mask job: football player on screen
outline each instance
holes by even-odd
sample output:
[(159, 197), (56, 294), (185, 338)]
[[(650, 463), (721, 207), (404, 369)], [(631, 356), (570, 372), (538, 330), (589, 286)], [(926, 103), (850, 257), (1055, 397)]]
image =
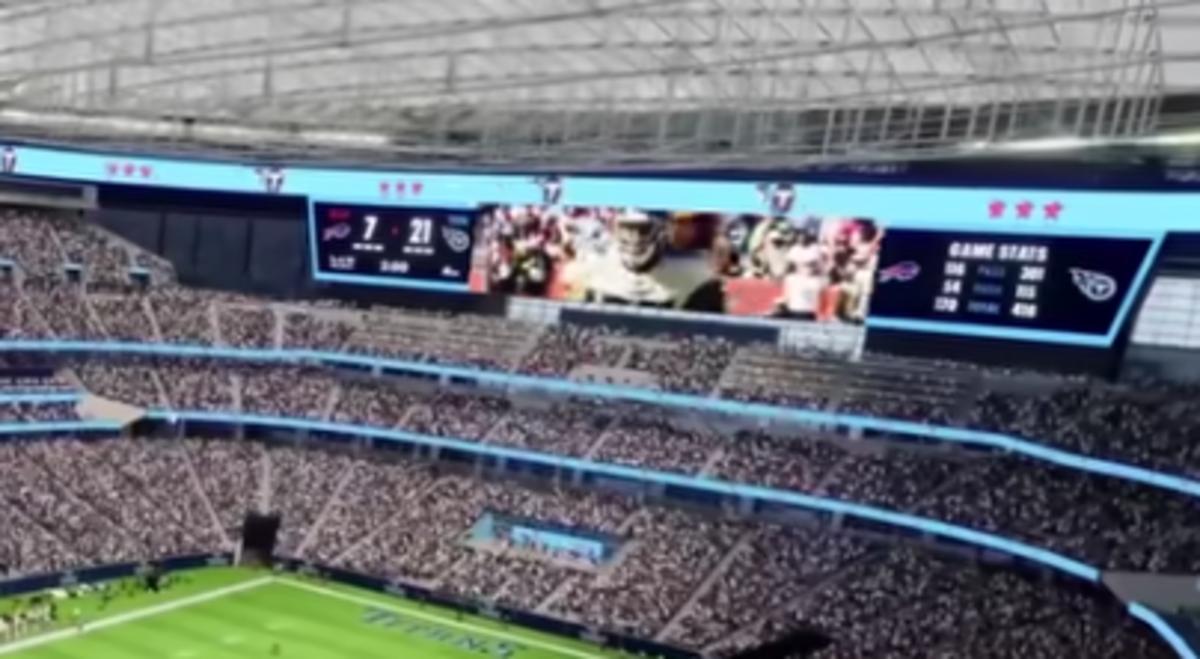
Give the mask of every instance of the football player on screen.
[(489, 251), (491, 256), (489, 269), (490, 289), (505, 293), (538, 296), (543, 295), (547, 287), (549, 262), (545, 247), (545, 238), (539, 216), (528, 208), (515, 207), (510, 209), (497, 209), (499, 222), (496, 234), (491, 238), (494, 242)]
[(712, 262), (703, 256), (678, 256), (669, 254), (671, 221), (664, 216), (648, 214), (637, 209), (623, 209), (617, 213), (612, 222), (613, 245), (587, 267), (580, 269), (579, 275), (583, 280), (577, 283), (583, 291), (585, 301), (713, 312), (724, 312), (724, 297), (722, 283), (715, 274)]
[(882, 239), (882, 232), (876, 223), (869, 219), (859, 218), (851, 221), (846, 243), (846, 276), (843, 284), (842, 307), (839, 312), (843, 320), (853, 323), (865, 322), (869, 308), (869, 302), (874, 286), (874, 274), (878, 266), (878, 256)]

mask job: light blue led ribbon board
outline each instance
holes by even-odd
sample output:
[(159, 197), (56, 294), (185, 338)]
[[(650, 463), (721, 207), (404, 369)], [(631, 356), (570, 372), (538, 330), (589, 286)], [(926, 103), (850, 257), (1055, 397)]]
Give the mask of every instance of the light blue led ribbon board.
[[(871, 262), (877, 270), (825, 284), (834, 288), (857, 287), (858, 310), (871, 328), (1045, 342), (1103, 348), (1113, 344), (1143, 289), (1167, 231), (1195, 231), (1200, 217), (1200, 194), (955, 188), (764, 181), (759, 182), (657, 178), (559, 177), (385, 169), (364, 170), (179, 159), (10, 144), (12, 175), (115, 185), (130, 185), (237, 193), (295, 195), (309, 199), (310, 259), (315, 279), (333, 283), (408, 287), (447, 292), (506, 292), (505, 288), (487, 285), (485, 264), (501, 250), (482, 227), (502, 214), (508, 223), (521, 207), (634, 208), (682, 217), (703, 232), (709, 215), (788, 219), (797, 227), (811, 221), (832, 241), (841, 240), (840, 230), (861, 239), (864, 224), (881, 229), (882, 257), (888, 257), (889, 242), (920, 231), (952, 236), (954, 242), (993, 243), (994, 257), (953, 258), (949, 248), (923, 262), (908, 258)], [(429, 262), (420, 250), (380, 261), (370, 275), (345, 259), (346, 253), (322, 253), (326, 245), (340, 240), (370, 248), (387, 243), (361, 240), (369, 214), (394, 225), (388, 239), (419, 238), (447, 248), (458, 260)], [(789, 291), (785, 279), (774, 288), (747, 279), (745, 269), (731, 280), (727, 312), (756, 316), (810, 296), (802, 282)], [(1120, 274), (1074, 262), (1079, 249), (1060, 248), (1063, 240), (1122, 239), (1139, 243), (1123, 253)], [(1103, 312), (1104, 326), (1081, 331), (1042, 321), (1055, 308), (1088, 301)], [(891, 306), (888, 312), (867, 312), (866, 300), (913, 298), (912, 288), (926, 284), (939, 288), (939, 294), (922, 293), (920, 313)], [(1013, 258), (1012, 246), (1050, 247), (1029, 257)], [(755, 225), (731, 230), (732, 240), (755, 236)], [(563, 290), (538, 293), (556, 299), (567, 299)], [(346, 221), (330, 218), (329, 212), (348, 214)], [(830, 302), (842, 309), (856, 304)], [(988, 323), (989, 314), (1004, 322)]]

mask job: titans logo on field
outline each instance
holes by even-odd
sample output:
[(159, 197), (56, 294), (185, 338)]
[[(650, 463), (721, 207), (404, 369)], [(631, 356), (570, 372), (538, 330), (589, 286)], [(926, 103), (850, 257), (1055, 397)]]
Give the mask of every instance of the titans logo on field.
[(0, 173), (7, 174), (11, 174), (15, 172), (18, 164), (18, 157), (15, 148), (9, 146), (5, 146), (0, 151)]
[(260, 167), (256, 172), (264, 188), (268, 193), (275, 194), (281, 193), (284, 187), (286, 180), (286, 172), (282, 167)]
[(1094, 302), (1100, 303), (1108, 301), (1116, 295), (1118, 288), (1116, 281), (1112, 276), (1101, 272), (1077, 268), (1070, 268), (1073, 283), (1085, 297)]

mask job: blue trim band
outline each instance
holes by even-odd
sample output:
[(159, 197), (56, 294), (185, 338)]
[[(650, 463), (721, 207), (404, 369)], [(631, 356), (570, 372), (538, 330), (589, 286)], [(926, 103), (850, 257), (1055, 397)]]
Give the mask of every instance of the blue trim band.
[(1149, 625), (1178, 655), (1182, 659), (1200, 659), (1196, 651), (1155, 611), (1138, 602), (1130, 602), (1127, 606), (1128, 612), (1134, 617)]
[(97, 432), (111, 432), (118, 433), (123, 430), (124, 425), (118, 422), (110, 421), (65, 421), (57, 422), (0, 423), (0, 435), (11, 434), (19, 434), (34, 435), (54, 433)]
[(1002, 552), (1034, 561), (1091, 582), (1099, 582), (1101, 572), (1095, 567), (1050, 551), (983, 532), (926, 518), (865, 505), (764, 487), (744, 485), (722, 480), (605, 463), (521, 449), (495, 446), (465, 440), (439, 437), (406, 431), (384, 429), (332, 422), (250, 414), (231, 414), (222, 412), (150, 410), (147, 417), (169, 422), (188, 421), (265, 426), (364, 437), (457, 451), (500, 459), (511, 459), (548, 466), (664, 485), (684, 487), (720, 495), (730, 495), (756, 499), (766, 502), (803, 507), (835, 514), (843, 514), (893, 526), (906, 528)]
[(409, 278), (364, 275), (342, 274), (314, 271), (312, 275), (313, 279), (318, 281), (349, 284), (354, 284), (435, 291), (442, 292), (465, 293), (469, 292), (469, 284), (465, 283), (428, 280)]
[(573, 382), (553, 378), (502, 373), (469, 367), (450, 366), (313, 350), (276, 350), (217, 348), (191, 345), (69, 341), (0, 341), (0, 351), (91, 352), (281, 362), (313, 361), (382, 369), (397, 372), (466, 379), (501, 386), (547, 391), (567, 395), (630, 401), (693, 410), (700, 410), (813, 425), (833, 425), (1007, 451), (1065, 467), (1139, 483), (1200, 498), (1200, 481), (1111, 460), (1085, 456), (1006, 434), (849, 414), (831, 413), (750, 402), (742, 402), (611, 385)]
[[(487, 204), (540, 204), (544, 198), (537, 176), (508, 173), (345, 169), (299, 165), (265, 176), (260, 163), (210, 160), (87, 151), (17, 144), (14, 176), (66, 181), (262, 195), (277, 194), (305, 197), (308, 202), (310, 268), (316, 281), (466, 293), (470, 285), (377, 276), (320, 274), (312, 228), (313, 202), (366, 204), (384, 206), (475, 208)], [(1200, 194), (921, 186), (868, 183), (857, 184), (792, 181), (796, 201), (791, 216), (862, 217), (874, 219), (886, 228), (1001, 233), (1054, 236), (1154, 237), (1158, 244), (1169, 231), (1200, 231)], [(561, 204), (569, 206), (635, 206), (649, 209), (760, 214), (770, 210), (757, 181), (739, 180), (605, 176), (563, 176)], [(1157, 243), (1129, 289), (1103, 344), (1095, 337), (1078, 339), (1070, 332), (1051, 332), (882, 318), (874, 326), (903, 330), (1104, 347), (1112, 344), (1124, 324), (1158, 252)], [(1038, 211), (1023, 220), (1011, 211), (1020, 203), (1029, 203)], [(989, 208), (998, 202), (1007, 209), (1002, 218), (993, 216)], [(281, 188), (268, 190), (267, 178), (280, 182)], [(1052, 216), (1046, 208), (1058, 204), (1061, 213)], [(763, 183), (773, 183), (778, 177), (766, 173)]]
[[(543, 193), (536, 176), (528, 174), (316, 167), (308, 165), (283, 166), (277, 192), (266, 189), (261, 162), (219, 161), (160, 155), (78, 150), (23, 144), (13, 140), (17, 164), (13, 176), (114, 185), (237, 193), (294, 195), (322, 201), (400, 206), (427, 206), (543, 203)], [(1080, 190), (944, 187), (867, 183), (857, 184), (812, 182), (765, 172), (762, 183), (784, 180), (793, 183), (796, 201), (792, 214), (875, 218), (887, 226), (944, 230), (976, 230), (1056, 235), (1089, 235), (1122, 236), (1148, 232), (1195, 231), (1200, 213), (1200, 194)], [(635, 206), (644, 208), (760, 214), (768, 209), (756, 181), (688, 178), (564, 175), (561, 204), (572, 206)], [(1023, 201), (1039, 210), (1023, 220), (1010, 211)], [(990, 216), (989, 205), (999, 200), (1011, 209), (1002, 219)], [(1058, 219), (1042, 214), (1045, 204), (1062, 204)], [(397, 194), (396, 185), (406, 183), (406, 194)]]
[(887, 329), (916, 332), (950, 334), (974, 337), (1061, 344), (1103, 348), (1110, 346), (1110, 339), (1105, 335), (1097, 335), (1069, 332), (1016, 328), (988, 325), (940, 321), (934, 321), (877, 316), (868, 316), (866, 326), (871, 329)]
[(4, 394), (0, 392), (0, 404), (24, 404), (28, 403), (41, 405), (61, 403), (78, 403), (82, 398), (82, 393), (31, 393)]

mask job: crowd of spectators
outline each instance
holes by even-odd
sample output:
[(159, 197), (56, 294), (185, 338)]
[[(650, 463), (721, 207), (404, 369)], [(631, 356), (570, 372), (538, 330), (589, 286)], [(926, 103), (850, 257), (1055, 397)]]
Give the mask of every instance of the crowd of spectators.
[[(671, 390), (786, 405), (999, 430), (1083, 452), (1190, 475), (1200, 473), (1200, 449), (1194, 441), (1197, 397), (1180, 388), (1159, 389), (1159, 396), (1145, 396), (1146, 385), (1130, 390), (1103, 383), (1064, 382), (1060, 392), (998, 393), (979, 386), (981, 370), (950, 363), (924, 363), (873, 356), (856, 363), (819, 354), (785, 354), (767, 346), (738, 347), (721, 339), (681, 336), (631, 337), (613, 329), (559, 326), (541, 328), (499, 319), (410, 312), (348, 312), (336, 304), (273, 306), (267, 301), (182, 288), (171, 281), (169, 267), (78, 219), (27, 211), (0, 210), (4, 236), (0, 241), (0, 257), (16, 263), (23, 275), (0, 285), (0, 308), (8, 311), (0, 332), (9, 337), (159, 341), (258, 348), (282, 346), (378, 354), (400, 358), (518, 370), (534, 374), (567, 376), (580, 366), (609, 366), (648, 373), (657, 385)], [(153, 283), (144, 294), (133, 288), (101, 285), (127, 275), (129, 267), (147, 262), (153, 264)], [(84, 268), (79, 282), (64, 275), (65, 263)]]
[[(85, 441), (65, 440), (0, 443), (0, 493), (9, 515), (18, 520), (14, 530), (33, 525), (42, 531), (36, 534), (47, 548), (59, 547), (64, 556), (54, 560), (17, 561), (7, 556), (9, 571), (18, 574), (38, 573), (62, 567), (64, 563), (83, 564), (128, 562), (224, 549), (226, 543), (205, 513), (200, 493), (181, 475), (180, 462), (185, 456), (176, 448), (129, 441)], [(13, 542), (25, 547), (31, 543), (14, 538)], [(7, 526), (3, 535), (11, 536)]]
[(330, 410), (334, 393), (337, 389), (335, 382), (329, 376), (314, 369), (291, 367), (275, 367), (247, 366), (237, 369), (240, 386), (241, 409), (246, 412), (260, 415), (318, 419), (323, 421)]
[(37, 404), (29, 403), (0, 403), (0, 423), (71, 421), (78, 419), (75, 403), (41, 403)]
[(220, 309), (219, 318), (219, 330), (222, 343), (231, 347), (268, 349), (277, 347), (276, 338), (276, 328), (279, 319), (273, 309), (253, 308), (234, 306), (226, 306)]
[(167, 400), (161, 377), (169, 375), (170, 371), (160, 371), (151, 360), (131, 358), (115, 364), (102, 361), (80, 361), (72, 364), (72, 371), (86, 390), (95, 395), (125, 404), (148, 409), (173, 407)]
[(1048, 438), (1054, 443), (1083, 454), (1113, 459), (1200, 479), (1200, 392), (1200, 388), (1176, 383), (1167, 387), (1158, 383), (1139, 383), (1127, 386), (1102, 385), (1095, 383), (1081, 383), (1066, 386), (1050, 393), (983, 392), (965, 424), (973, 427), (1001, 431), (1032, 438)]
[(933, 657), (940, 659), (966, 657), (1055, 659), (1061, 657), (1100, 657), (1110, 659), (1133, 657), (1169, 657), (1170, 650), (1134, 632), (1133, 623), (1121, 608), (1070, 588), (1049, 586), (1013, 573), (965, 565), (904, 546), (874, 551), (803, 593), (795, 606), (773, 613), (758, 623), (743, 628), (744, 638), (736, 635), (718, 644), (724, 651), (757, 643), (757, 639), (800, 629), (815, 629), (833, 636), (835, 642), (815, 656), (825, 659), (865, 659), (869, 657)]
[[(808, 357), (808, 367), (796, 366), (797, 358), (774, 353), (779, 365), (763, 370), (762, 348), (740, 349), (724, 341), (694, 337), (621, 338), (615, 331), (573, 327), (543, 329), (516, 368), (532, 374), (567, 376), (580, 365), (616, 367), (649, 373), (658, 385), (673, 390), (706, 395), (715, 391), (727, 398), (1003, 431), (1076, 451), (1187, 475), (1200, 474), (1200, 449), (1192, 439), (1198, 434), (1196, 397), (1182, 388), (1154, 390), (1159, 395), (1148, 396), (1143, 385), (1135, 391), (1106, 384), (1065, 381), (1059, 392), (1016, 394), (977, 389), (978, 374), (966, 367), (904, 368), (890, 360), (872, 359), (853, 365), (843, 361), (833, 376), (826, 357)], [(457, 357), (451, 351), (431, 348), (427, 337), (420, 351), (406, 353), (394, 346), (385, 351), (373, 351), (368, 334), (348, 323), (321, 317), (322, 310), (282, 312), (245, 307), (246, 301), (165, 285), (144, 294), (88, 294), (79, 286), (44, 278), (26, 281), (22, 287), (0, 284), (0, 309), (9, 310), (0, 332), (9, 337), (159, 341), (212, 345), (218, 340), (235, 347), (272, 348), (281, 340), (284, 346), (362, 352), (383, 352), (394, 357), (498, 367), (495, 358)], [(463, 335), (466, 341), (478, 343), (481, 337)], [(948, 387), (946, 377), (958, 383)]]
[[(928, 656), (1022, 656), (1157, 657), (1164, 650), (1087, 596), (838, 532), (726, 519), (646, 505), (627, 498), (480, 481), (400, 459), (239, 442), (189, 440), (176, 442), (58, 440), (0, 443), (0, 507), (0, 566), (16, 574), (229, 548), (246, 509), (281, 511), (280, 551), (304, 558), (431, 586), (456, 594), (579, 620), (593, 626), (725, 653), (805, 624), (833, 633), (838, 641), (823, 657)], [(657, 386), (681, 392), (1004, 431), (1094, 455), (1200, 477), (1199, 391), (1064, 380), (1048, 391), (1017, 393), (988, 389), (980, 369), (873, 357), (854, 364), (700, 337), (631, 337), (612, 329), (559, 326), (543, 328), (496, 319), (382, 311), (352, 312), (336, 304), (290, 305), (178, 287), (168, 267), (76, 219), (0, 209), (0, 258), (15, 262), (19, 276), (0, 278), (0, 337), (147, 341), (257, 348), (291, 347), (340, 350), (568, 378), (583, 366), (645, 372)], [(561, 399), (520, 400), (520, 394), (340, 374), (322, 367), (258, 363), (236, 366), (208, 360), (79, 358), (64, 365), (87, 392), (130, 405), (327, 419), (512, 446), (646, 468), (745, 482), (885, 507), (991, 531), (1109, 569), (1200, 572), (1200, 513), (1192, 499), (1168, 491), (1016, 457), (870, 439), (857, 442), (820, 429), (744, 427), (632, 405)], [(472, 524), (488, 511), (623, 537), (624, 546), (611, 566), (585, 571), (509, 547), (479, 547), (463, 541)], [(74, 420), (75, 404), (0, 404), (0, 421)], [(152, 266), (152, 286), (133, 287), (128, 269), (148, 262)]]
[(239, 366), (220, 361), (152, 360), (83, 362), (74, 368), (86, 388), (116, 401), (145, 406), (156, 401), (160, 382), (175, 409), (226, 411), (336, 421), (516, 447), (604, 462), (766, 486), (912, 513), (1022, 540), (1104, 568), (1185, 572), (1200, 571), (1200, 543), (1179, 529), (1200, 527), (1200, 511), (1191, 498), (1173, 491), (1068, 469), (1026, 457), (877, 439), (855, 441), (828, 431), (801, 427), (773, 430), (727, 427), (731, 421), (664, 412), (641, 405), (599, 404), (561, 399), (548, 404), (508, 397), (498, 391), (439, 387), (429, 382), (365, 376), (338, 377), (335, 371), (280, 365)]
[[(1004, 569), (980, 567), (918, 547), (822, 526), (771, 523), (643, 502), (627, 496), (480, 479), (384, 451), (346, 453), (294, 444), (264, 446), (244, 440), (52, 439), (1, 444), (0, 518), (6, 531), (0, 542), (0, 564), (11, 575), (230, 548), (237, 521), (246, 510), (278, 511), (282, 514), (281, 554), (419, 584), (454, 596), (558, 616), (604, 630), (633, 634), (721, 656), (806, 628), (828, 635), (833, 643), (819, 657), (997, 657), (1022, 656), (1168, 657), (1170, 651), (1099, 596)], [(620, 547), (608, 562), (590, 567), (508, 545), (482, 546), (469, 532), (488, 513), (611, 537)]]
[(713, 432), (694, 426), (690, 427), (651, 415), (642, 416), (631, 414), (624, 415), (610, 427), (595, 447), (590, 457), (601, 462), (631, 465), (637, 467), (646, 467), (699, 475), (713, 461), (719, 457), (719, 451), (728, 444)]
[(524, 406), (513, 406), (507, 414), (491, 427), (484, 439), (495, 444), (577, 457), (587, 457), (593, 447), (607, 435), (607, 430), (612, 424), (612, 416), (601, 406), (577, 402), (535, 406), (528, 404)]

